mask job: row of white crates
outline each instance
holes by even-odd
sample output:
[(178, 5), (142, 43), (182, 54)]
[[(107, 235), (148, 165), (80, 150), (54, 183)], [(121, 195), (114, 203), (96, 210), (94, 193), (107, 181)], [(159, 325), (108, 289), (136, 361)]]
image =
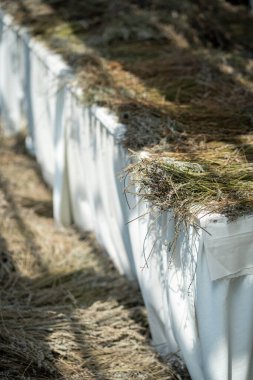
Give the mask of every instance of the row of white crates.
[(63, 60), (29, 35), (24, 28), (15, 25), (11, 17), (0, 12), (0, 101), (2, 125), (7, 134), (17, 133), (25, 126), (28, 134), (26, 141), (27, 148), (35, 157), (40, 165), (43, 177), (52, 188), (54, 215), (57, 224), (64, 226), (74, 223), (82, 230), (91, 230), (95, 232), (98, 240), (108, 253), (119, 271), (131, 280), (138, 280), (147, 310), (152, 336), (152, 344), (162, 354), (177, 353), (182, 355), (193, 379), (228, 380), (253, 379), (252, 343), (253, 292), (253, 219), (249, 216), (229, 224), (225, 217), (217, 215), (200, 216), (198, 222), (202, 229), (182, 226), (172, 258), (169, 245), (174, 236), (175, 224), (171, 211), (160, 214), (133, 194), (125, 194), (120, 174), (129, 162), (129, 157), (121, 142), (125, 129), (107, 109), (86, 106), (81, 100), (80, 90), (72, 85), (73, 74)]

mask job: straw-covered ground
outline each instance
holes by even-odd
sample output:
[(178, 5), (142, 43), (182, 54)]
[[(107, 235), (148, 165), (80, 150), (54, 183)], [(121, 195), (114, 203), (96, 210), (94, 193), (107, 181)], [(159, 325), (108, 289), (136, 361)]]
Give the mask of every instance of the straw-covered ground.
[(41, 180), (36, 163), (23, 152), (22, 141), (4, 139), (1, 134), (0, 143), (0, 379), (5, 380), (36, 380), (45, 379), (72, 380), (154, 379), (187, 379), (188, 375), (179, 362), (175, 361), (176, 370), (173, 374), (171, 366), (161, 361), (150, 347), (147, 323), (144, 308), (136, 285), (129, 283), (117, 273), (112, 264), (90, 234), (79, 233), (72, 229), (61, 231), (56, 228), (52, 218), (51, 195)]
[[(123, 144), (135, 151), (146, 148), (151, 154), (150, 160), (141, 160), (139, 166), (129, 167), (129, 173), (133, 173), (133, 179), (141, 185), (141, 195), (163, 209), (173, 207), (176, 213), (186, 219), (190, 218), (193, 208), (198, 212), (202, 201), (210, 211), (217, 211), (233, 217), (253, 211), (253, 201), (251, 179), (252, 175), (253, 141), (253, 17), (247, 5), (249, 1), (237, 0), (170, 0), (75, 0), (1, 0), (0, 4), (12, 14), (18, 22), (27, 26), (31, 33), (46, 42), (51, 49), (63, 55), (78, 77), (78, 83), (83, 89), (84, 101), (109, 106), (128, 127)], [(194, 170), (187, 164), (187, 176), (181, 162), (194, 163)], [(176, 159), (176, 163), (171, 164), (170, 158)], [(185, 206), (178, 209), (177, 203)]]

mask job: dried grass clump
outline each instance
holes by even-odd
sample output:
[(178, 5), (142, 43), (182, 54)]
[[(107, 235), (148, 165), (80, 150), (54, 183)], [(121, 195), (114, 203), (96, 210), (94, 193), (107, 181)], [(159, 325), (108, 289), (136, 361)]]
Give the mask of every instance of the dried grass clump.
[(225, 214), (230, 220), (253, 211), (253, 164), (230, 163), (226, 166), (219, 164), (201, 164), (194, 162), (187, 162), (179, 161), (157, 155), (150, 155), (149, 157), (137, 160), (137, 163), (131, 165), (126, 169), (126, 173), (130, 175), (132, 184), (137, 188), (137, 194), (143, 199), (162, 211), (172, 209), (178, 223), (184, 222), (194, 223), (200, 212)]

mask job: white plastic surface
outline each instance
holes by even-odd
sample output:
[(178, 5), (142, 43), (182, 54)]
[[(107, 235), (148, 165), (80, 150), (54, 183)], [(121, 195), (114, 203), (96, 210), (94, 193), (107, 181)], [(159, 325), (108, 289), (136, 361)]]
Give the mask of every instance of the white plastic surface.
[(58, 59), (58, 56), (54, 56), (41, 44), (30, 41), (30, 51), (29, 76), (29, 96), (30, 101), (27, 107), (31, 125), (30, 125), (37, 159), (42, 169), (43, 177), (52, 188), (54, 183), (55, 163), (55, 153), (54, 138), (58, 120), (56, 120), (58, 109), (58, 99), (61, 95), (61, 91), (64, 86), (66, 78), (68, 74), (68, 67)]
[[(205, 235), (204, 243), (210, 275), (212, 280), (215, 280), (227, 277), (231, 278), (240, 276), (244, 274), (253, 274), (253, 238), (252, 234), (253, 228), (253, 217), (243, 217), (232, 223), (228, 223), (225, 217), (217, 217), (213, 216), (209, 222), (201, 221), (207, 232)], [(243, 243), (243, 250), (242, 247), (242, 241)]]
[(4, 16), (1, 12), (0, 19), (0, 108), (4, 125), (6, 132), (10, 134), (19, 132), (22, 128), (23, 124), (24, 98), (24, 86), (25, 64), (26, 61), (24, 45), (23, 41), (19, 34), (17, 28), (12, 27), (12, 19), (8, 16)]
[[(253, 315), (253, 275), (245, 275), (244, 264), (248, 267), (248, 262), (244, 260), (246, 250), (246, 257), (252, 257), (253, 251), (249, 249), (249, 240), (245, 238), (245, 234), (253, 240), (252, 216), (242, 218), (235, 222), (228, 223), (225, 217), (216, 216), (198, 220), (200, 225), (205, 228), (196, 230), (191, 227), (186, 230), (182, 229), (178, 237), (176, 247), (172, 254), (170, 244), (173, 240), (175, 230), (173, 216), (166, 212), (160, 216), (153, 212), (146, 215), (147, 206), (139, 205), (135, 215), (145, 215), (131, 224), (132, 233), (135, 237), (136, 246), (134, 252), (138, 278), (147, 309), (154, 345), (161, 353), (180, 352), (184, 359), (192, 378), (198, 380), (228, 380), (253, 379), (252, 355), (253, 335), (252, 319)], [(215, 237), (219, 238), (227, 234), (221, 246), (220, 253), (224, 262), (234, 261), (236, 249), (240, 272), (236, 271), (236, 275), (231, 278), (231, 274), (215, 280), (211, 276), (212, 272), (209, 270), (210, 254), (216, 261), (218, 252)], [(228, 234), (234, 244), (232, 249)], [(206, 249), (207, 241), (209, 254)]]
[[(69, 188), (73, 219), (80, 229), (94, 230), (99, 241), (105, 248), (111, 257), (119, 271), (131, 279), (135, 278), (135, 270), (129, 234), (126, 225), (128, 214), (126, 207), (123, 183), (119, 177), (127, 162), (127, 155), (117, 140), (122, 128), (115, 124), (115, 129), (118, 133), (113, 134), (113, 122), (109, 129), (106, 124), (107, 115), (103, 109), (83, 107), (75, 94), (69, 92), (71, 118), (66, 127), (66, 136)], [(100, 120), (105, 113), (105, 124)]]

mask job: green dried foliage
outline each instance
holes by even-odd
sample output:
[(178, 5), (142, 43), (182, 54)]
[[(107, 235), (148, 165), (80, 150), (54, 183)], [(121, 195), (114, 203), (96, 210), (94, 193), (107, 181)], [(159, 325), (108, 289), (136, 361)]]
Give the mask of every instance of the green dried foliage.
[(137, 163), (131, 165), (126, 169), (126, 173), (131, 177), (131, 182), (137, 189), (137, 194), (145, 200), (157, 208), (162, 211), (169, 209), (173, 211), (176, 218), (179, 222), (186, 222), (193, 223), (200, 213), (221, 213), (226, 215), (230, 219), (234, 219), (241, 215), (249, 213), (253, 211), (253, 165), (237, 163), (231, 163), (227, 166), (206, 164), (202, 165), (192, 162), (186, 162), (178, 161), (167, 158), (162, 158), (156, 155), (151, 155), (147, 158), (141, 159), (137, 158)]

